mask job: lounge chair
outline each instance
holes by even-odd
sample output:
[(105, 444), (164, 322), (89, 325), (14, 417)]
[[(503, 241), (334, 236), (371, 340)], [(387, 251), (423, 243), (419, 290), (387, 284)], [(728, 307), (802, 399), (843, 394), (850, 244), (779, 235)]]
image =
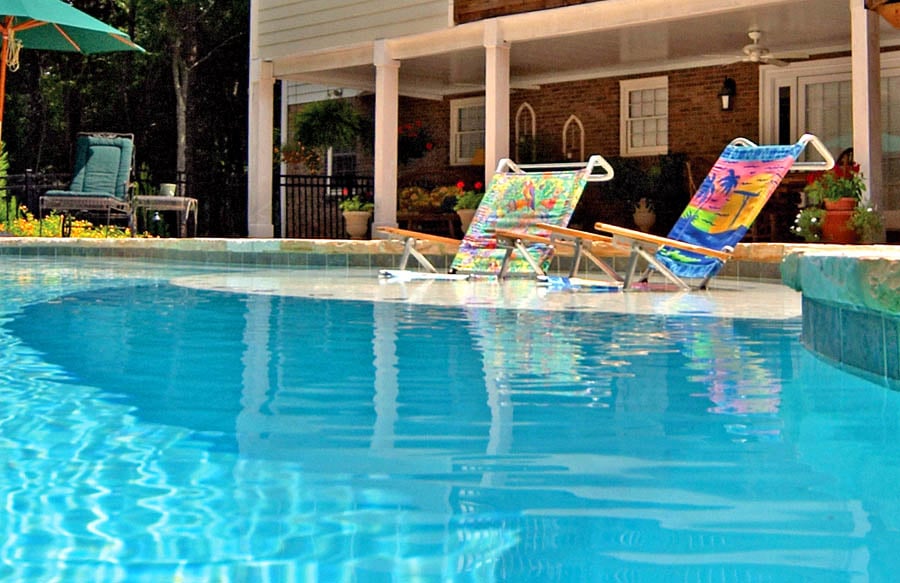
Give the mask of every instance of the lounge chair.
[(131, 177), (134, 155), (133, 138), (132, 134), (80, 134), (77, 139), (73, 177), (68, 190), (49, 190), (39, 200), (39, 212), (42, 217), (45, 209), (62, 211), (61, 234), (65, 236), (71, 232), (72, 212), (104, 213), (107, 227), (113, 218), (125, 218), (132, 227), (131, 188)]
[[(382, 270), (381, 275), (387, 277), (465, 278), (475, 274), (503, 277), (514, 275), (544, 276), (554, 251), (547, 232), (534, 227), (538, 222), (566, 226), (587, 182), (611, 180), (614, 170), (602, 156), (594, 155), (586, 163), (540, 164), (519, 165), (508, 159), (501, 160), (470, 225), (462, 241), (397, 228), (383, 227), (377, 231), (391, 238), (404, 239), (405, 245), (398, 270)], [(457, 250), (447, 274), (442, 274), (415, 246), (423, 242), (440, 243)], [(519, 243), (503, 247), (498, 240), (497, 231), (510, 235), (522, 235)], [(406, 269), (409, 257), (415, 258), (426, 272), (413, 272)]]
[[(630, 255), (623, 283), (625, 290), (648, 282), (653, 272), (658, 272), (681, 290), (690, 290), (691, 286), (686, 279), (699, 281), (697, 287), (703, 289), (732, 255), (735, 247), (751, 226), (763, 207), (789, 170), (827, 170), (834, 166), (834, 159), (824, 144), (815, 136), (806, 134), (794, 145), (758, 145), (744, 138), (736, 138), (725, 149), (666, 238), (601, 222), (595, 224), (596, 231), (612, 235), (613, 245), (630, 247)], [(538, 225), (549, 231), (552, 239), (578, 240), (586, 234), (558, 228), (553, 225)], [(796, 162), (809, 144), (823, 157), (820, 161)], [(640, 257), (648, 263), (647, 269), (635, 279), (635, 272)]]

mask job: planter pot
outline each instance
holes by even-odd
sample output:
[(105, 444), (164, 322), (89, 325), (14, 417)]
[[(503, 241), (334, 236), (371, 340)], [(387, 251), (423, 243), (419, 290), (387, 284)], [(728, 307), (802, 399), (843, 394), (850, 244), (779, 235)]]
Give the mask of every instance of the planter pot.
[(856, 198), (842, 198), (837, 200), (825, 200), (824, 204), (826, 212), (822, 224), (822, 241), (827, 243), (846, 244), (851, 244), (857, 242), (857, 235), (848, 222), (857, 204)]
[(847, 210), (852, 211), (857, 205), (856, 199), (851, 197), (847, 197), (834, 200), (825, 200), (824, 204), (826, 211), (843, 211)]
[(460, 209), (456, 211), (460, 219), (461, 223), (462, 232), (465, 234), (467, 232), (476, 211), (476, 209)]
[(638, 229), (645, 233), (649, 232), (655, 223), (656, 218), (655, 211), (639, 209), (633, 213), (633, 219)]
[(364, 239), (368, 231), (368, 226), (372, 213), (369, 211), (343, 211), (346, 233), (353, 239)]

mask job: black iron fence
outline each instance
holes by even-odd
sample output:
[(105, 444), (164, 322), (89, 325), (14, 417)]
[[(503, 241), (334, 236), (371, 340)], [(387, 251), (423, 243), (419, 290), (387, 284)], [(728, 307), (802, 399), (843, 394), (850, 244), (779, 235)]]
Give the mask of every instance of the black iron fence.
[(8, 223), (23, 215), (27, 211), (37, 216), (40, 196), (48, 190), (67, 187), (71, 179), (71, 174), (49, 174), (27, 171), (22, 174), (12, 174), (0, 179), (0, 222)]
[[(343, 176), (278, 175), (275, 205), (276, 225), (280, 225), (279, 215), (283, 214), (284, 231), (281, 236), (289, 238), (346, 238), (342, 214), (339, 205), (341, 200), (356, 196), (368, 202), (373, 202), (373, 177), (351, 175)], [(281, 209), (281, 195), (282, 191), (284, 196), (284, 205)]]
[[(276, 236), (295, 238), (345, 238), (344, 222), (339, 205), (345, 198), (357, 196), (368, 202), (373, 202), (373, 177), (351, 175), (327, 177), (321, 176), (275, 174), (273, 193), (273, 222), (276, 227)], [(177, 184), (177, 194), (199, 199), (198, 232), (199, 236), (227, 237), (241, 237), (247, 235), (247, 177), (245, 172), (227, 173), (211, 173), (179, 174), (166, 181)], [(27, 211), (37, 216), (39, 209), (39, 199), (47, 190), (68, 188), (72, 174), (50, 174), (27, 171), (26, 173), (9, 175), (0, 180), (0, 222), (9, 222)], [(157, 184), (146, 184), (138, 180), (134, 187), (137, 194), (156, 194)]]

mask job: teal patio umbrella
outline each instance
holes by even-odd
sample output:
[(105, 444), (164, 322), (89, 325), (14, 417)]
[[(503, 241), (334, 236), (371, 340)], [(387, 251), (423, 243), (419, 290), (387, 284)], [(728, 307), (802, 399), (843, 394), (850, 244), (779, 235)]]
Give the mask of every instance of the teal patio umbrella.
[(60, 0), (0, 0), (0, 32), (2, 36), (2, 47), (0, 51), (0, 136), (1, 138), (5, 96), (6, 72), (8, 68), (14, 71), (18, 68), (18, 55), (21, 48), (74, 52), (88, 54), (118, 51), (144, 51), (128, 35), (98, 20)]

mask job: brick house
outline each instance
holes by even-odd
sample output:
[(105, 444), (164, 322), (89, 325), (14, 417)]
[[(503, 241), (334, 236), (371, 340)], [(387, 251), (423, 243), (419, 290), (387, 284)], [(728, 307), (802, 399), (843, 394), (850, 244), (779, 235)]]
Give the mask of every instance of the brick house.
[[(869, 184), (872, 201), (885, 209), (900, 209), (900, 51), (900, 33), (867, 7), (864, 0), (609, 0), (386, 0), (382, 2), (255, 0), (251, 3), (249, 236), (272, 237), (271, 213), (274, 80), (282, 80), (282, 116), (305, 101), (337, 95), (353, 99), (374, 118), (374, 154), (359, 156), (357, 170), (375, 175), (375, 225), (396, 225), (397, 187), (423, 180), (436, 184), (487, 179), (499, 158), (583, 159), (592, 153), (652, 162), (657, 157), (679, 154), (692, 178), (701, 180), (724, 145), (738, 135), (765, 143), (790, 142), (809, 130), (822, 138), (836, 154), (851, 146)], [(425, 128), (433, 148), (408, 160), (398, 149), (397, 128), (408, 123)], [(729, 109), (723, 109), (720, 98), (726, 78), (735, 91)]]

